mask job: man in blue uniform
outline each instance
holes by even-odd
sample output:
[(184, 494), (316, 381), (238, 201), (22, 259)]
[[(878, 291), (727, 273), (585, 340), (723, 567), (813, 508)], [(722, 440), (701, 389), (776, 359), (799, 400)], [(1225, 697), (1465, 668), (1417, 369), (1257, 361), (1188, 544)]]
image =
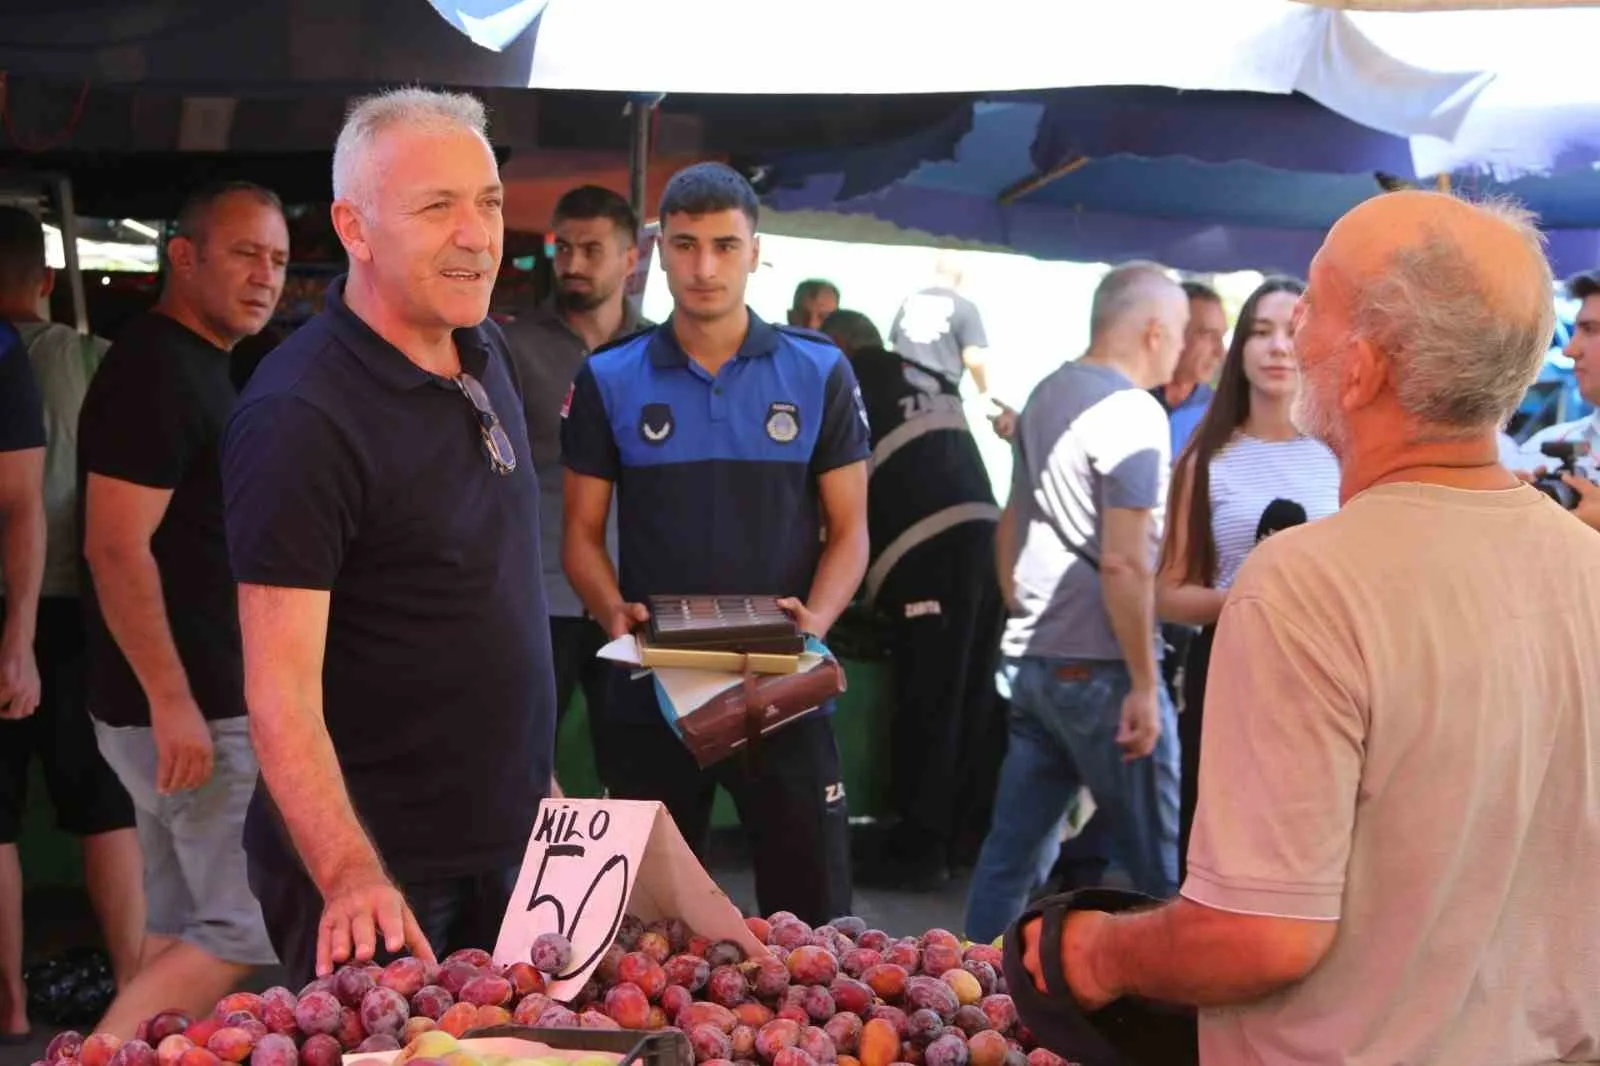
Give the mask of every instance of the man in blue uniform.
[[(777, 594), (806, 631), (822, 638), (853, 597), (865, 572), (869, 548), (866, 506), (869, 433), (855, 376), (845, 355), (818, 333), (764, 323), (745, 307), (745, 288), (759, 258), (756, 197), (745, 179), (722, 164), (699, 164), (674, 175), (662, 197), (660, 254), (676, 309), (667, 323), (599, 350), (580, 368), (569, 396), (562, 435), (565, 488), (564, 567), (590, 614), (615, 638), (649, 617), (643, 604), (651, 594)], [(662, 718), (652, 683), (616, 670), (604, 720), (594, 723), (598, 769), (612, 797), (663, 801), (692, 847), (705, 844), (716, 783), (728, 788), (751, 841), (760, 910), (788, 910), (815, 924), (848, 912), (850, 895), (846, 806), (829, 706), (772, 734), (756, 764), (737, 757), (702, 772)], [(620, 581), (606, 550), (605, 529), (614, 486), (618, 495)]]

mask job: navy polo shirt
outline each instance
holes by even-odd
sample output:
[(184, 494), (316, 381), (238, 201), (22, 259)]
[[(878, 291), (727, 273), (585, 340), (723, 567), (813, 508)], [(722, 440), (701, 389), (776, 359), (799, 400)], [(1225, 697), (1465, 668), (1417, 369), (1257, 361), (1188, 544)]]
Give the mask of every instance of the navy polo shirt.
[[(517, 467), (509, 476), (494, 472), (482, 446), (477, 413), (454, 382), (419, 369), (343, 305), (341, 280), (329, 288), (325, 309), (265, 358), (247, 386), (226, 434), (222, 467), (233, 576), (240, 582), (331, 592), (323, 682), (326, 723), (356, 809), (388, 866), (403, 880), (483, 873), (519, 863), (552, 770), (554, 699), (549, 632), (541, 578), (538, 493), (520, 396), (503, 337), (493, 322), (454, 333), (463, 367), (481, 382), (516, 451)], [(251, 853), (268, 858), (286, 846), (260, 788), (244, 833)]]
[[(626, 601), (641, 602), (651, 595), (702, 594), (808, 595), (822, 548), (822, 518), (816, 478), (829, 471), (869, 458), (869, 430), (854, 374), (846, 357), (820, 333), (768, 324), (751, 313), (747, 335), (736, 356), (713, 377), (684, 353), (669, 322), (596, 351), (576, 374), (562, 428), (563, 464), (575, 472), (613, 482), (617, 487), (620, 587)], [(617, 702), (621, 714), (656, 713), (652, 686), (634, 683)]]

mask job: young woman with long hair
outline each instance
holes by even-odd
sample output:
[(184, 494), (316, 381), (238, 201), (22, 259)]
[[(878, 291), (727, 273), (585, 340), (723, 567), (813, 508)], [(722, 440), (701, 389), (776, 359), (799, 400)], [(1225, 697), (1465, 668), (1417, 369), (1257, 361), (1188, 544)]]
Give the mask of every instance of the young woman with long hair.
[(1210, 407), (1175, 465), (1157, 585), (1157, 611), (1162, 621), (1199, 627), (1200, 633), (1190, 642), (1184, 668), (1182, 712), (1179, 717), (1182, 770), (1179, 854), (1180, 874), (1184, 871), (1196, 802), (1205, 683), (1214, 630), (1229, 588), (1246, 555), (1263, 537), (1282, 528), (1327, 516), (1338, 509), (1338, 461), (1323, 443), (1297, 432), (1289, 415), (1301, 382), (1292, 349), (1292, 315), (1304, 285), (1292, 278), (1268, 278), (1249, 296), (1240, 312)]

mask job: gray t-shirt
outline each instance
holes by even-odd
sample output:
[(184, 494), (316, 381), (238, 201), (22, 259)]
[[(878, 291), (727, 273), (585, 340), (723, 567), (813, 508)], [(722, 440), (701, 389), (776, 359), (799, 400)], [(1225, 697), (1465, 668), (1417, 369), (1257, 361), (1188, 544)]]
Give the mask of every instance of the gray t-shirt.
[[(584, 340), (567, 325), (553, 304), (546, 303), (520, 315), (502, 328), (523, 387), (525, 416), (530, 440), (530, 450), (540, 489), (541, 553), (548, 612), (552, 617), (582, 617), (586, 611), (562, 569), (563, 491), (560, 438), (562, 409), (580, 364), (591, 354)], [(607, 546), (613, 560), (617, 558), (616, 508), (614, 500), (607, 528)], [(618, 337), (637, 331), (644, 325), (627, 304)]]
[(1166, 416), (1157, 400), (1112, 368), (1072, 361), (1045, 378), (1032, 393), (1018, 420), (1011, 497), (1015, 504), (1020, 551), (1012, 572), (1020, 610), (1009, 619), (1001, 645), (1005, 656), (1120, 661), (1125, 657), (1110, 627), (1097, 567), (1101, 554), (1102, 514), (1107, 507), (1152, 510), (1150, 557), (1154, 567), (1161, 537), (1169, 472), (1170, 434)]

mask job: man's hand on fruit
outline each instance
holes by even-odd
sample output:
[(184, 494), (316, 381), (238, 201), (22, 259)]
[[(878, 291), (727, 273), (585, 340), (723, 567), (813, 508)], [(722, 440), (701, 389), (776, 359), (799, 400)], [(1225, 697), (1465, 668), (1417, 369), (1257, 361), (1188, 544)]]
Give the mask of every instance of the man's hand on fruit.
[(387, 953), (395, 954), (405, 949), (426, 962), (436, 962), (436, 957), (413, 913), (400, 890), (379, 871), (373, 871), (338, 883), (325, 897), (324, 911), (318, 929), (316, 972), (319, 977), (331, 974), (337, 965), (352, 961), (368, 962), (374, 958), (380, 933)]

